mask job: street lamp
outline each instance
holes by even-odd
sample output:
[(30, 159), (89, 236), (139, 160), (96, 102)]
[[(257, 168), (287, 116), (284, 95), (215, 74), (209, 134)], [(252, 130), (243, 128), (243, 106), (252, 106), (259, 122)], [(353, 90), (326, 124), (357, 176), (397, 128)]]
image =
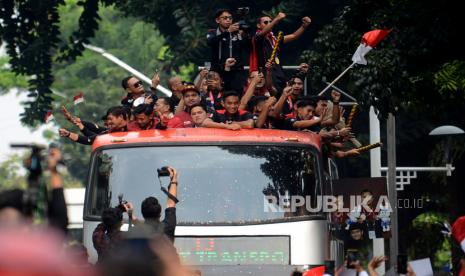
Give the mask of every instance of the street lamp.
[(431, 136), (446, 136), (446, 139), (444, 143), (444, 160), (446, 164), (446, 168), (450, 168), (447, 171), (447, 176), (451, 176), (452, 170), (452, 161), (450, 158), (450, 151), (452, 140), (452, 136), (464, 134), (465, 132), (465, 131), (458, 127), (450, 125), (446, 125), (435, 128), (428, 134)]
[[(144, 82), (150, 85), (151, 85), (151, 79), (146, 76), (121, 60), (113, 55), (107, 52), (102, 48), (87, 44), (82, 44), (85, 48), (102, 55), (102, 56), (106, 58), (120, 67), (124, 69), (143, 81)], [(155, 88), (159, 91), (169, 97), (170, 96), (172, 95), (172, 92), (161, 85), (160, 84)]]

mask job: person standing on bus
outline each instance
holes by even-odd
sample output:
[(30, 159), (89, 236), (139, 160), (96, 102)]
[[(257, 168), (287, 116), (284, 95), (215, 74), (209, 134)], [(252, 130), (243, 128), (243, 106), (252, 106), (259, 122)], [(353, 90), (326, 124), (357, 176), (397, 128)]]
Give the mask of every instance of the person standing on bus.
[[(168, 197), (167, 202), (167, 206), (165, 209), (165, 215), (164, 219), (160, 223), (161, 211), (161, 206), (158, 201), (155, 197), (148, 197), (144, 199), (141, 205), (141, 212), (143, 217), (145, 221), (145, 224), (149, 226), (157, 233), (162, 229), (166, 236), (174, 243), (174, 237), (176, 225), (176, 214), (175, 201)], [(177, 172), (175, 168), (167, 167), (170, 174), (170, 183), (168, 189), (169, 193), (175, 197), (177, 196)]]

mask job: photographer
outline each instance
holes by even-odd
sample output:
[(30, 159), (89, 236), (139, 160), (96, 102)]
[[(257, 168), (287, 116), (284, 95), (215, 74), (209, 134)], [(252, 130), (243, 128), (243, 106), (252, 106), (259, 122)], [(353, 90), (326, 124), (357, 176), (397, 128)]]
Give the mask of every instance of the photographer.
[[(207, 35), (207, 43), (211, 49), (211, 70), (219, 72), (224, 79), (224, 74), (228, 74), (228, 77), (235, 86), (230, 88), (239, 92), (242, 88), (245, 80), (242, 74), (244, 62), (243, 62), (242, 57), (247, 50), (248, 52), (249, 42), (248, 34), (244, 31), (244, 24), (240, 24), (237, 22), (233, 23), (232, 13), (226, 9), (221, 9), (216, 12), (215, 17), (217, 28), (209, 31)], [(228, 64), (225, 62), (229, 59)]]
[[(14, 220), (18, 221), (41, 222), (45, 219), (49, 225), (65, 233), (67, 232), (68, 219), (67, 212), (67, 208), (63, 191), (63, 184), (61, 176), (57, 169), (57, 165), (61, 160), (61, 151), (56, 147), (50, 147), (46, 160), (47, 169), (50, 173), (49, 184), (51, 190), (47, 201), (47, 195), (46, 186), (41, 179), (42, 175), (42, 169), (40, 164), (42, 160), (40, 152), (43, 149), (35, 145), (27, 147), (32, 147), (32, 156), (24, 161), (25, 167), (29, 170), (28, 183), (28, 190), (23, 190), (17, 189), (5, 191), (0, 194), (0, 212), (6, 211), (3, 218), (11, 221), (2, 221), (2, 224), (14, 224)], [(25, 219), (18, 217), (19, 213), (13, 213), (13, 215), (6, 215), (12, 213), (10, 207), (18, 210)], [(26, 147), (23, 145), (18, 145), (15, 147)]]
[[(165, 215), (163, 221), (160, 222), (161, 212), (161, 206), (158, 201), (155, 197), (149, 197), (144, 199), (141, 205), (141, 212), (145, 221), (146, 225), (150, 226), (155, 233), (158, 232), (162, 228), (166, 236), (174, 243), (174, 237), (176, 225), (176, 207), (175, 209), (176, 202), (172, 199), (168, 197), (167, 202), (167, 206), (165, 210)], [(170, 176), (170, 183), (168, 187), (168, 191), (172, 196), (177, 197), (177, 172), (175, 168), (169, 167), (163, 167), (159, 172), (159, 176)]]
[(123, 223), (123, 213), (128, 211), (128, 215), (132, 220), (132, 211), (130, 215), (128, 210), (132, 210), (132, 204), (123, 200), (117, 207), (111, 208), (106, 208), (102, 213), (102, 223), (98, 224), (93, 233), (92, 238), (93, 245), (96, 250), (98, 254), (98, 261), (101, 262), (109, 252), (119, 244), (123, 238), (123, 235), (120, 229)]

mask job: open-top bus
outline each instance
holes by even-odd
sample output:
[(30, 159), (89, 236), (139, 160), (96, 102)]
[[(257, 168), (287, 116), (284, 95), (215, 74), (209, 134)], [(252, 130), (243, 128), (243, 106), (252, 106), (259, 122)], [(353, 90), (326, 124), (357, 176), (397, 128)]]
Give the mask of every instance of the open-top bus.
[[(100, 216), (104, 208), (118, 204), (118, 195), (122, 193), (125, 199), (133, 203), (135, 215), (141, 219), (140, 204), (145, 197), (155, 196), (165, 208), (166, 196), (161, 192), (156, 169), (168, 165), (178, 170), (178, 187), (177, 222), (175, 244), (183, 264), (201, 266), (202, 275), (239, 275), (247, 272), (274, 275), (285, 275), (296, 266), (307, 265), (322, 265), (330, 256), (329, 229), (326, 213), (311, 213), (302, 208), (292, 211), (280, 207), (270, 208), (270, 195), (286, 203), (294, 195), (313, 197), (330, 193), (329, 182), (325, 180), (319, 136), (313, 133), (276, 130), (244, 130), (236, 131), (201, 128), (193, 128), (114, 133), (100, 136), (94, 141), (86, 193), (84, 211), (84, 243), (91, 253), (93, 261), (97, 258), (92, 243), (92, 232), (100, 221)], [(167, 180), (162, 179), (163, 185), (168, 185)]]

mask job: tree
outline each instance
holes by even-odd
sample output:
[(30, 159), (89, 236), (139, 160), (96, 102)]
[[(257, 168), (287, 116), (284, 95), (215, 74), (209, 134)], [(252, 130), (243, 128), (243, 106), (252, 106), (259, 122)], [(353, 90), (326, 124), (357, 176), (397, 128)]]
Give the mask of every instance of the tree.
[[(64, 119), (59, 110), (61, 105), (65, 105), (70, 111), (83, 120), (102, 123), (100, 119), (109, 107), (119, 105), (121, 100), (126, 95), (121, 85), (121, 80), (130, 74), (123, 69), (115, 65), (100, 55), (90, 51), (86, 51), (74, 61), (65, 61), (55, 64), (52, 71), (55, 76), (55, 80), (52, 89), (65, 97), (55, 95), (54, 116), (58, 125), (72, 131), (79, 132), (76, 128)], [(164, 45), (164, 38), (150, 25), (130, 17), (122, 17), (120, 12), (111, 7), (100, 8), (100, 15), (102, 22), (99, 29), (89, 43), (104, 48), (143, 73), (150, 76), (156, 68), (160, 68), (160, 62), (155, 58), (156, 54)], [(90, 147), (71, 142), (65, 138), (62, 138), (64, 152), (71, 157), (67, 162), (68, 169), (73, 176), (84, 182), (86, 178), (90, 153)], [(81, 6), (67, 4), (59, 9), (62, 20), (60, 24), (61, 34), (66, 37), (71, 33), (81, 11)], [(74, 106), (72, 97), (80, 92), (83, 91), (85, 102)], [(167, 76), (163, 72), (162, 79)]]
[[(407, 1), (401, 0), (393, 1), (356, 0), (345, 7), (338, 17), (330, 24), (323, 27), (315, 40), (313, 49), (304, 53), (301, 59), (312, 63), (315, 70), (312, 80), (315, 87), (321, 87), (321, 77), (333, 78), (351, 63), (350, 58), (357, 46), (363, 33), (372, 29), (394, 29), (387, 38), (374, 50), (367, 55), (368, 66), (358, 66), (338, 84), (349, 88), (365, 106), (374, 105), (384, 118), (389, 112), (397, 113), (400, 109), (418, 112), (448, 110), (448, 100), (444, 105), (437, 99), (445, 99), (444, 94), (438, 93), (438, 86), (444, 85), (447, 79), (450, 87), (460, 87), (460, 82), (454, 81), (453, 76), (459, 77), (458, 63), (444, 67), (436, 75), (436, 87), (433, 76), (444, 64), (456, 60), (463, 60), (464, 56), (463, 52), (457, 44), (456, 38), (460, 31), (458, 27), (461, 21), (461, 16), (457, 11), (457, 3), (450, 1)], [(465, 99), (463, 94), (457, 96), (456, 100), (464, 105)]]
[[(61, 5), (65, 5), (65, 1), (61, 0), (56, 1), (46, 0), (42, 1), (28, 0), (17, 1), (13, 0), (5, 0), (0, 2), (0, 42), (6, 44), (6, 51), (9, 56), (12, 70), (17, 74), (28, 76), (29, 92), (27, 97), (34, 98), (25, 104), (25, 110), (22, 116), (22, 121), (29, 125), (33, 125), (44, 120), (45, 115), (50, 109), (53, 100), (50, 88), (54, 80), (52, 69), (53, 57), (61, 45), (62, 59), (69, 58), (73, 59), (81, 53), (83, 49), (82, 43), (88, 42), (88, 38), (93, 36), (97, 27), (99, 4), (98, 0), (81, 1), (77, 3), (84, 7), (79, 23), (79, 30), (74, 32), (69, 40), (61, 39), (59, 27), (60, 17), (58, 10)], [(111, 1), (100, 0), (106, 5)], [(69, 41), (70, 46), (66, 45), (63, 41)]]
[(0, 95), (7, 93), (11, 88), (23, 89), (23, 90), (27, 88), (27, 80), (25, 77), (16, 75), (15, 73), (11, 71), (11, 69), (9, 65), (9, 61), (8, 57), (0, 57)]
[[(54, 99), (50, 88), (54, 82), (53, 63), (57, 61), (73, 60), (82, 54), (85, 49), (83, 45), (95, 36), (101, 18), (99, 12), (102, 7), (113, 5), (128, 15), (136, 16), (144, 21), (157, 26), (163, 36), (167, 37), (167, 43), (158, 56), (168, 61), (164, 68), (168, 72), (190, 62), (200, 64), (209, 56), (204, 37), (209, 27), (215, 27), (213, 15), (218, 8), (225, 7), (233, 10), (240, 6), (250, 6), (251, 14), (246, 18), (253, 27), (255, 20), (263, 11), (273, 14), (283, 10), (288, 13), (288, 23), (279, 27), (286, 32), (293, 31), (300, 23), (300, 17), (307, 15), (313, 16), (317, 25), (327, 21), (342, 0), (322, 1), (317, 3), (294, 0), (280, 1), (266, 1), (262, 0), (253, 2), (227, 0), (222, 2), (209, 0), (193, 1), (178, 1), (156, 0), (152, 1), (102, 0), (69, 0), (65, 1), (5, 0), (0, 2), (0, 43), (5, 43), (7, 52), (11, 59), (11, 68), (17, 74), (29, 76), (29, 95), (31, 101), (26, 104), (22, 119), (25, 124), (33, 125), (42, 122)], [(59, 26), (61, 20), (66, 19), (59, 11), (63, 7), (77, 5), (81, 7), (78, 17), (65, 33)], [(297, 49), (302, 50), (311, 40), (307, 38), (300, 43), (289, 46), (286, 59), (293, 62), (297, 57)], [(154, 28), (147, 25), (147, 30)]]

